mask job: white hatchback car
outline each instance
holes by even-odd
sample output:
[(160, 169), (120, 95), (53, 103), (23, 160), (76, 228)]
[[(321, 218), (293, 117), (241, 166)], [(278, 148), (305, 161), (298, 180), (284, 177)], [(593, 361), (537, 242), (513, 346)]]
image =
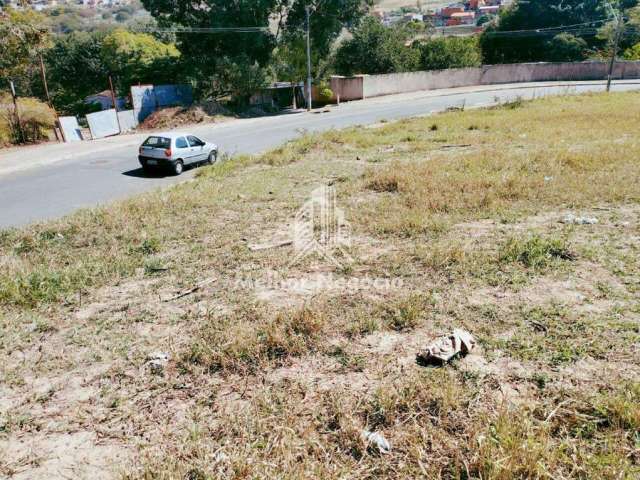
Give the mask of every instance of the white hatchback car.
[(157, 168), (167, 169), (176, 175), (180, 175), (187, 164), (205, 162), (211, 164), (217, 162), (218, 148), (216, 144), (203, 141), (193, 135), (186, 133), (174, 133), (159, 133), (148, 137), (139, 148), (139, 161), (144, 171), (150, 171)]

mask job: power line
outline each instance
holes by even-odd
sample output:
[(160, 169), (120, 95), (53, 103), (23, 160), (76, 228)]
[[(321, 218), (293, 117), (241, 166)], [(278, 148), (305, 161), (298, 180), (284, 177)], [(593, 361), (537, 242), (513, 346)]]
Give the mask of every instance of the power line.
[(515, 33), (536, 32), (544, 32), (557, 30), (562, 29), (573, 29), (576, 27), (582, 27), (587, 26), (591, 27), (598, 24), (606, 23), (610, 19), (601, 19), (582, 23), (549, 27), (544, 27), (528, 29), (524, 29), (507, 31), (503, 31), (489, 32), (492, 33), (500, 33), (511, 34)]
[(132, 29), (135, 31), (147, 33), (199, 33), (204, 34), (227, 33), (263, 33), (269, 31), (269, 27), (164, 27), (139, 27)]

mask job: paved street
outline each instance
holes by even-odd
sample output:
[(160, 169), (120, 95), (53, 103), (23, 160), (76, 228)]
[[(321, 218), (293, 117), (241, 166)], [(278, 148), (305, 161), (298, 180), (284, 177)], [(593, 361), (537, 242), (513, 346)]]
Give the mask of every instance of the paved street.
[[(188, 171), (181, 177), (146, 177), (142, 172), (137, 161), (137, 147), (146, 135), (137, 134), (74, 144), (29, 147), (0, 154), (0, 228), (23, 225), (45, 219), (58, 217), (80, 208), (93, 206), (187, 179), (193, 175), (193, 171)], [(192, 127), (190, 131), (206, 140), (216, 142), (223, 153), (258, 153), (298, 136), (304, 130), (313, 132), (345, 127), (432, 113), (454, 106), (476, 107), (489, 105), (520, 97), (526, 99), (554, 94), (579, 93), (605, 90), (602, 82), (575, 82), (568, 86), (566, 81), (561, 83), (546, 82), (542, 84), (520, 84), (432, 91), (390, 96), (343, 104), (339, 107), (331, 107), (328, 112), (297, 113)], [(640, 89), (640, 82), (616, 82), (615, 91)]]

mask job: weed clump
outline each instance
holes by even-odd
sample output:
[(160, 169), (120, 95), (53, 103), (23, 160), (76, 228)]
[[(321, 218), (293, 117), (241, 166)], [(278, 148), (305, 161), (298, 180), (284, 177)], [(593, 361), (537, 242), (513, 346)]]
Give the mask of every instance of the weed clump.
[(543, 269), (552, 265), (560, 260), (575, 260), (576, 256), (569, 248), (567, 241), (561, 238), (545, 238), (539, 235), (534, 235), (525, 239), (512, 237), (508, 239), (502, 250), (500, 257), (500, 261), (504, 263), (519, 263), (528, 268), (539, 269)]

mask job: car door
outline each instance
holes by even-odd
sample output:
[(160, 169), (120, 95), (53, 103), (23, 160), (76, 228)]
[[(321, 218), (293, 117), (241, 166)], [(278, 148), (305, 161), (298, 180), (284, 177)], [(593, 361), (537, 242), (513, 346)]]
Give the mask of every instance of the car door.
[(203, 161), (207, 159), (209, 153), (205, 148), (205, 142), (194, 136), (190, 135), (186, 137), (194, 154), (194, 160)]
[(194, 161), (194, 157), (195, 153), (190, 146), (185, 137), (177, 137), (175, 141), (176, 151), (174, 158), (182, 158), (184, 163), (188, 163)]

